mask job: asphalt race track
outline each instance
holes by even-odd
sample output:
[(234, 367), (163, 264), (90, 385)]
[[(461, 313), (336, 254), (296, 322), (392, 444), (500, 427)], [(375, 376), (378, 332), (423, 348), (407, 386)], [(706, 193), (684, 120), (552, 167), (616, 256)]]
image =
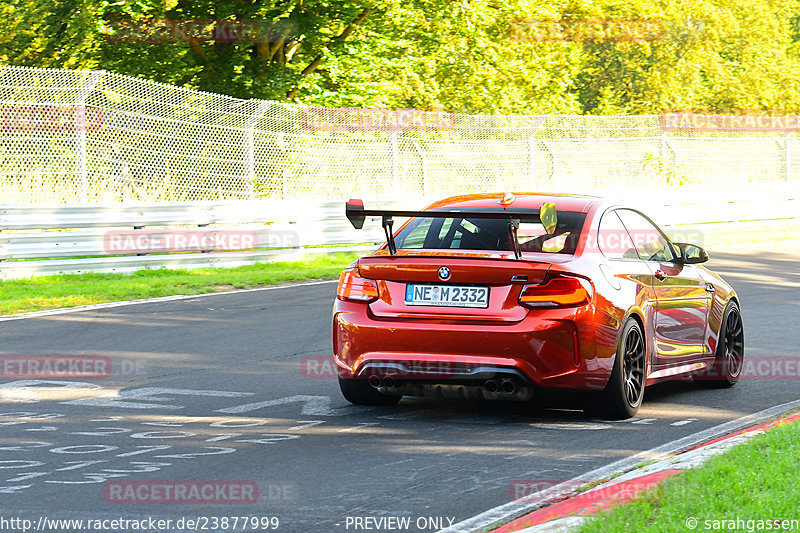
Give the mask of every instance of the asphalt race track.
[[(614, 461), (762, 409), (800, 398), (798, 375), (800, 335), (800, 247), (780, 253), (746, 249), (740, 253), (713, 253), (710, 265), (737, 288), (742, 304), (746, 335), (746, 360), (765, 362), (731, 390), (701, 390), (687, 380), (648, 388), (639, 417), (625, 422), (589, 419), (577, 408), (560, 409), (558, 397), (534, 406), (406, 399), (394, 408), (351, 407), (340, 395), (334, 375), (324, 363), (331, 350), (330, 317), (336, 283), (321, 283), (0, 321), (1, 357), (96, 356), (112, 365), (110, 375), (78, 380), (31, 381), (22, 375), (0, 380), (0, 514), (3, 518), (39, 519), (172, 519), (169, 531), (181, 531), (177, 519), (199, 519), (207, 531), (232, 531), (233, 517), (278, 517), (278, 532), (356, 531), (356, 518), (410, 518), (409, 531), (435, 530), (510, 501), (511, 497), (571, 478)], [(192, 481), (243, 481), (251, 489), (257, 485), (258, 501), (245, 502), (224, 491), (202, 504), (162, 501), (158, 503), (121, 502), (108, 492), (111, 482)], [(397, 531), (397, 527), (361, 521), (373, 531)]]

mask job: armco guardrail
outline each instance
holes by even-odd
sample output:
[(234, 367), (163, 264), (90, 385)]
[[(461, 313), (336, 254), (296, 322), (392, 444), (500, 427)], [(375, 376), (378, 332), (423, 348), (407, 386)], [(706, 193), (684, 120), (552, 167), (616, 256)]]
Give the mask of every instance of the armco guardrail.
[[(141, 204), (126, 206), (56, 206), (0, 205), (0, 280), (56, 273), (106, 272), (129, 272), (144, 268), (194, 268), (214, 266), (231, 267), (316, 251), (351, 249), (361, 249), (384, 241), (384, 235), (378, 223), (368, 223), (362, 231), (354, 230), (344, 216), (344, 200), (322, 202), (279, 200), (249, 200), (241, 201)], [(800, 218), (800, 184), (760, 184), (744, 188), (720, 188), (687, 186), (648, 189), (647, 195), (622, 191), (619, 200), (642, 209), (677, 238), (690, 240), (701, 245), (715, 245), (712, 235), (727, 234), (746, 221), (783, 221)], [(398, 201), (367, 201), (371, 207), (420, 207), (429, 203), (421, 198)]]
[(193, 268), (217, 266), (231, 267), (293, 255), (323, 246), (337, 246), (336, 251), (381, 242), (384, 238), (380, 226), (361, 231), (354, 230), (344, 216), (344, 202), (256, 201), (169, 203), (120, 207), (78, 206), (33, 207), (29, 206), (0, 206), (0, 280), (46, 274), (92, 272), (129, 272), (145, 268)]

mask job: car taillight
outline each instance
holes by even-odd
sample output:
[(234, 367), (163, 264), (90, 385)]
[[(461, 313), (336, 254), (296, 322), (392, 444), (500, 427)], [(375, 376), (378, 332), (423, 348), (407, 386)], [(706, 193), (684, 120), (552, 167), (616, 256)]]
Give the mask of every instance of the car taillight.
[(534, 308), (549, 307), (566, 307), (583, 305), (591, 301), (591, 286), (587, 281), (576, 278), (566, 277), (556, 277), (541, 285), (527, 285), (523, 287), (518, 301), (523, 305)]
[(339, 279), (337, 290), (337, 297), (342, 300), (346, 300), (367, 302), (376, 300), (379, 296), (378, 287), (375, 281), (361, 277), (358, 272), (357, 268), (343, 271)]

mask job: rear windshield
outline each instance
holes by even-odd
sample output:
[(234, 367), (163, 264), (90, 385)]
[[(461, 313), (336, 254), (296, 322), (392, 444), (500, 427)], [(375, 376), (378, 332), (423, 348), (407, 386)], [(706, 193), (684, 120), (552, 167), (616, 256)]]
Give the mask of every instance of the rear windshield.
[[(395, 238), (397, 249), (451, 249), (493, 251), (513, 251), (508, 219), (469, 218), (467, 210), (463, 218), (441, 218), (419, 217), (412, 220)], [(522, 221), (518, 230), (518, 239), (521, 251), (570, 254), (574, 253), (586, 214), (581, 212), (563, 211), (557, 210), (557, 227), (551, 236), (539, 222)], [(521, 210), (517, 213), (538, 214), (538, 210)]]

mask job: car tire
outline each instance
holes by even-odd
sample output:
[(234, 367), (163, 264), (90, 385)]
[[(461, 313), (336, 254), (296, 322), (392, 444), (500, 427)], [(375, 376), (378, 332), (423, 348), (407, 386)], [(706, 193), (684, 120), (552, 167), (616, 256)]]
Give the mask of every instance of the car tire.
[(622, 329), (612, 372), (606, 387), (600, 395), (598, 403), (590, 410), (612, 419), (623, 419), (633, 417), (641, 405), (644, 394), (645, 382), (646, 354), (646, 345), (645, 338), (642, 328), (635, 319), (629, 318)]
[(735, 385), (738, 381), (744, 365), (744, 332), (740, 309), (737, 303), (731, 299), (726, 306), (719, 334), (714, 363), (707, 371), (693, 375), (693, 379), (698, 386), (709, 388), (726, 388)]
[(403, 395), (387, 395), (382, 393), (370, 385), (367, 379), (349, 379), (339, 378), (339, 383), (340, 389), (345, 399), (353, 404), (359, 405), (382, 406), (389, 406), (397, 404)]

